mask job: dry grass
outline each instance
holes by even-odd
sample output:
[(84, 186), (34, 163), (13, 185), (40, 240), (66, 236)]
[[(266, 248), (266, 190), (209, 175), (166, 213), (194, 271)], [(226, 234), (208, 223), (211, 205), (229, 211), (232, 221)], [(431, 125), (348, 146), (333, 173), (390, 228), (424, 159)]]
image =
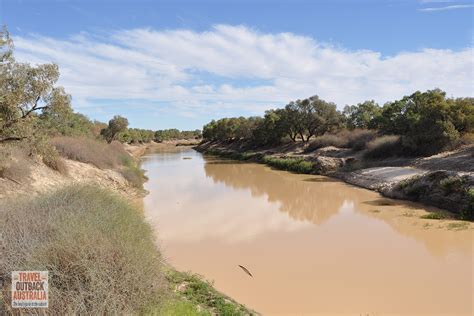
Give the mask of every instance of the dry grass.
[(336, 135), (328, 134), (327, 134), (320, 136), (316, 137), (313, 141), (312, 140), (304, 151), (306, 153), (312, 152), (320, 148), (331, 146), (342, 148), (347, 146), (347, 140), (343, 139), (343, 138)]
[(25, 181), (31, 173), (31, 162), (27, 152), (24, 148), (17, 146), (0, 146), (0, 177), (2, 178), (9, 179), (15, 182), (21, 183)]
[(343, 131), (338, 134), (340, 137), (346, 140), (347, 147), (349, 147), (356, 151), (359, 151), (365, 149), (368, 143), (376, 138), (377, 134), (376, 131), (372, 130), (359, 129), (355, 129), (350, 131), (348, 130)]
[(42, 160), (45, 165), (52, 169), (57, 171), (62, 174), (67, 174), (67, 167), (64, 161), (60, 156), (56, 149), (52, 148), (50, 152), (45, 155), (43, 155)]
[(56, 137), (51, 140), (51, 142), (62, 156), (69, 159), (91, 164), (102, 169), (113, 169), (118, 167), (122, 164), (121, 160), (123, 156), (129, 156), (123, 147), (119, 142), (113, 142), (110, 144), (90, 138), (78, 137)]
[(143, 183), (146, 179), (144, 172), (123, 147), (121, 143), (115, 141), (109, 144), (104, 142), (89, 138), (67, 137), (58, 137), (51, 140), (52, 143), (63, 157), (85, 163), (91, 164), (102, 169), (114, 169), (120, 172), (127, 180), (130, 184), (138, 188), (143, 188)]
[(376, 138), (377, 134), (375, 130), (366, 130), (362, 129), (348, 130), (346, 129), (341, 131), (336, 134), (326, 134), (315, 138), (308, 146), (305, 150), (305, 153), (308, 153), (323, 147), (332, 146), (340, 148), (351, 148), (356, 151), (359, 151), (365, 149), (368, 143)]
[[(163, 290), (164, 280), (161, 270), (161, 257), (154, 243), (152, 231), (138, 211), (117, 196), (100, 188), (91, 186), (72, 186), (32, 199), (27, 198), (21, 201), (6, 201), (0, 208), (0, 247), (2, 251), (0, 258), (0, 284), (3, 284), (2, 292), (5, 302), (0, 302), (0, 314), (7, 314), (10, 295), (11, 270), (48, 270), (50, 277), (50, 302), (49, 313), (53, 315), (80, 314), (91, 315), (126, 314), (137, 314), (143, 307), (159, 300)], [(22, 310), (25, 314), (38, 312), (33, 310)]]
[(367, 149), (365, 153), (364, 152), (364, 157), (369, 158), (383, 158), (392, 157), (400, 154), (401, 150), (401, 144), (399, 136), (383, 136), (375, 139), (367, 144)]

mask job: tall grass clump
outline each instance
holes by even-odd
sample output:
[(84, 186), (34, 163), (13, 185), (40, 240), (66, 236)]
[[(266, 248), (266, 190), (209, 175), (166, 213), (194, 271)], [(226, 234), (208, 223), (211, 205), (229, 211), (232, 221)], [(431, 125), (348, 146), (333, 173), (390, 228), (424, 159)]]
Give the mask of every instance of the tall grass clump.
[[(136, 314), (151, 301), (157, 301), (161, 297), (165, 280), (161, 271), (161, 256), (154, 243), (152, 231), (138, 211), (117, 195), (94, 186), (73, 185), (39, 197), (10, 200), (0, 205), (0, 248), (2, 252), (0, 259), (0, 280), (3, 302), (0, 301), (0, 314), (6, 314), (9, 309), (10, 297), (11, 271), (20, 270), (49, 270), (49, 315), (95, 315)], [(28, 315), (32, 310), (17, 311)]]
[(0, 146), (0, 178), (8, 179), (18, 183), (24, 182), (31, 173), (31, 163), (29, 160), (27, 152), (22, 148), (18, 146)]
[[(169, 305), (165, 305), (166, 308), (161, 310), (160, 315), (230, 315), (234, 316), (247, 315), (254, 315), (255, 313), (244, 306), (235, 301), (231, 298), (217, 291), (212, 284), (198, 275), (190, 273), (171, 270), (165, 275), (171, 285), (180, 286), (177, 291), (178, 301), (171, 301)], [(196, 311), (196, 306), (202, 307), (206, 313)], [(188, 304), (183, 302), (189, 302)]]
[(353, 130), (346, 130), (339, 133), (338, 135), (342, 138), (346, 139), (347, 147), (351, 148), (356, 151), (362, 150), (366, 148), (368, 143), (375, 139), (377, 136), (377, 132), (373, 130), (361, 129), (355, 129)]
[(143, 188), (143, 183), (147, 178), (137, 162), (130, 156), (121, 143), (114, 141), (109, 144), (104, 142), (89, 138), (79, 137), (56, 137), (50, 141), (56, 148), (60, 154), (66, 158), (90, 164), (102, 169), (114, 169), (120, 172), (131, 185), (138, 188)]
[(143, 188), (143, 183), (148, 179), (145, 175), (145, 172), (135, 160), (131, 157), (127, 155), (121, 157), (122, 167), (120, 170), (120, 172), (130, 184), (137, 188)]
[(58, 137), (51, 139), (51, 142), (62, 156), (69, 159), (91, 164), (102, 169), (113, 169), (121, 165), (123, 155), (124, 156), (129, 156), (123, 147), (123, 145), (118, 142), (113, 142), (109, 144), (105, 142), (96, 140), (91, 138), (79, 137), (64, 137)]
[(347, 147), (347, 140), (337, 135), (329, 134), (324, 134), (324, 135), (316, 137), (313, 141), (311, 141), (304, 151), (306, 153), (312, 152), (320, 148), (331, 146), (342, 148)]
[(293, 172), (298, 173), (308, 174), (312, 172), (314, 166), (313, 162), (302, 159), (288, 159), (272, 157), (263, 157), (262, 162), (273, 167), (277, 169), (289, 171)]
[(367, 148), (364, 154), (364, 158), (385, 158), (399, 155), (401, 152), (401, 144), (399, 136), (383, 136), (375, 139), (367, 144)]

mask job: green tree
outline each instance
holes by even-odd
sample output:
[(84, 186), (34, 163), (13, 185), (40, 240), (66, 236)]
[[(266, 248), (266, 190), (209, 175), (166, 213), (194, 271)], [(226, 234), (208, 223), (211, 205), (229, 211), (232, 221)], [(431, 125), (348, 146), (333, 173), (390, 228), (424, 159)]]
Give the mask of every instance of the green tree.
[(452, 102), (448, 102), (446, 98), (446, 93), (438, 89), (421, 92), (418, 91), (409, 96), (406, 96), (401, 99), (384, 105), (378, 124), (381, 131), (385, 134), (390, 134), (401, 135), (402, 139), (402, 144), (407, 153), (426, 155), (436, 153), (450, 145), (455, 143), (460, 135), (452, 116)]
[(12, 141), (25, 139), (33, 137), (37, 128), (38, 114), (53, 109), (58, 109), (62, 107), (64, 111), (71, 111), (70, 100), (62, 88), (54, 86), (59, 77), (59, 71), (57, 65), (53, 64), (45, 64), (34, 66), (24, 63), (16, 62), (13, 55), (13, 44), (5, 28), (0, 35), (0, 130), (0, 142)]
[(126, 131), (128, 126), (128, 122), (127, 118), (117, 115), (110, 120), (109, 119), (108, 127), (102, 130), (101, 134), (109, 143), (116, 139), (117, 135), (121, 132), (122, 132)]
[(298, 134), (303, 141), (308, 142), (311, 137), (321, 135), (334, 129), (340, 126), (342, 118), (334, 103), (327, 102), (321, 99), (317, 96), (312, 96), (310, 98), (289, 103), (285, 108), (286, 112), (286, 120), (288, 120), (290, 136), (295, 142), (296, 138), (294, 134)]
[(58, 134), (68, 136), (93, 136), (93, 123), (85, 116), (79, 113), (74, 112), (71, 105), (71, 97), (66, 93), (62, 87), (54, 88), (48, 101), (49, 107), (45, 108), (39, 118), (41, 127), (45, 129), (45, 132), (51, 134)]
[(348, 105), (344, 107), (343, 114), (346, 122), (346, 126), (350, 129), (360, 128), (364, 129), (375, 128), (377, 119), (381, 115), (382, 109), (375, 101), (371, 100), (360, 103), (356, 105)]

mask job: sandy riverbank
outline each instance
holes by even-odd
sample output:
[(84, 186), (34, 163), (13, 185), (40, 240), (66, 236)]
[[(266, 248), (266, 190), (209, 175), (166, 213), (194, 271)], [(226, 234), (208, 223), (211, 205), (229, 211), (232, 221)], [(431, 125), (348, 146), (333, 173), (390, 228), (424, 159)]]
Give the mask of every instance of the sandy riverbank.
[(451, 211), (457, 217), (468, 217), (472, 215), (474, 182), (474, 146), (468, 146), (451, 152), (447, 152), (430, 157), (420, 158), (395, 158), (376, 160), (365, 159), (359, 154), (349, 149), (332, 147), (325, 147), (309, 153), (305, 152), (305, 143), (293, 143), (267, 148), (248, 148), (237, 143), (231, 143), (205, 142), (194, 148), (201, 152), (221, 155), (237, 159), (264, 162), (269, 159), (279, 161), (306, 161), (310, 163), (311, 167), (303, 172), (324, 175), (338, 178), (348, 183), (365, 188), (376, 191), (387, 197), (415, 201)]

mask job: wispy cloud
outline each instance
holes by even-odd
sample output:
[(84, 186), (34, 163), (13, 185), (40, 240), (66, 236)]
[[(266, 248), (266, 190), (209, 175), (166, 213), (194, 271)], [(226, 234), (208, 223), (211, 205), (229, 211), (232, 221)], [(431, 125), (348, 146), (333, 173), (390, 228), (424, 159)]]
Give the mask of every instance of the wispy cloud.
[(465, 9), (474, 8), (474, 4), (461, 4), (459, 5), (452, 5), (440, 7), (433, 7), (423, 8), (419, 9), (419, 11), (426, 12), (445, 11), (450, 10)]
[(264, 109), (283, 105), (290, 100), (316, 94), (341, 106), (372, 99), (382, 103), (415, 91), (439, 87), (456, 96), (468, 96), (472, 94), (473, 51), (471, 47), (460, 50), (425, 49), (388, 56), (369, 50), (349, 50), (321, 43), (312, 38), (291, 33), (263, 33), (245, 26), (217, 25), (207, 31), (199, 32), (187, 29), (166, 30), (136, 29), (115, 32), (104, 38), (91, 34), (80, 34), (69, 39), (63, 40), (35, 35), (15, 38), (16, 53), (19, 60), (35, 63), (56, 62), (61, 68), (61, 83), (74, 98), (76, 107), (88, 104), (99, 104), (101, 100), (107, 100), (104, 107), (129, 100), (129, 104), (139, 104), (157, 108), (173, 109), (188, 117), (193, 113), (199, 115), (212, 113), (215, 117), (232, 112), (261, 113)]

